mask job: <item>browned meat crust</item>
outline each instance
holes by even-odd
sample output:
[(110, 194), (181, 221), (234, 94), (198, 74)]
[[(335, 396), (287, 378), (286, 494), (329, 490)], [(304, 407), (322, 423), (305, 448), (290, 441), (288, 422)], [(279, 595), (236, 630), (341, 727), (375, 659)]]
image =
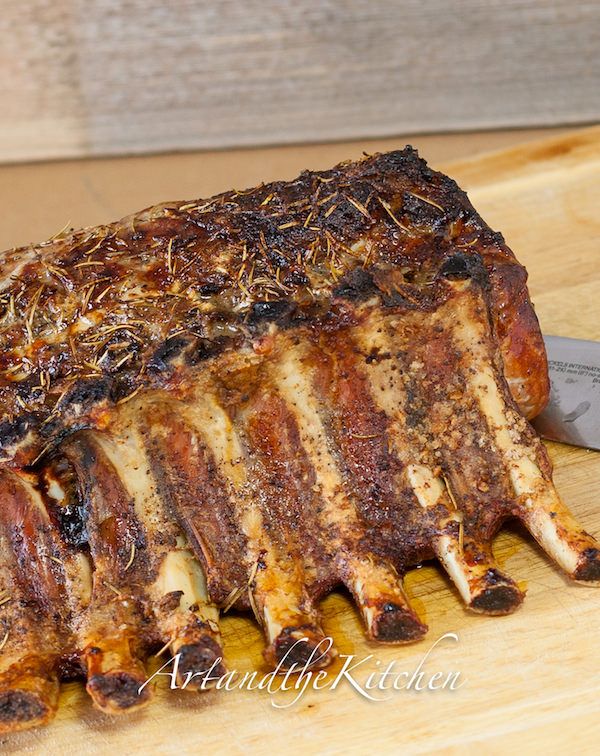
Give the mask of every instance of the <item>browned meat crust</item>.
[(398, 297), (397, 284), (423, 284), (459, 249), (466, 258), (481, 256), (490, 278), (492, 311), (507, 378), (516, 401), (528, 418), (538, 413), (547, 402), (548, 384), (544, 347), (526, 289), (526, 274), (502, 239), (483, 222), (454, 181), (428, 168), (411, 148), (368, 158), (320, 173), (306, 172), (293, 182), (270, 184), (246, 191), (225, 193), (207, 201), (169, 203), (148, 209), (112, 225), (75, 232), (49, 242), (4, 253), (0, 269), (0, 303), (3, 308), (0, 356), (0, 403), (3, 419), (0, 438), (8, 462), (26, 437), (29, 456), (23, 447), (18, 459), (25, 464), (39, 449), (39, 432), (47, 442), (62, 432), (66, 424), (85, 424), (84, 414), (101, 399), (118, 400), (142, 386), (162, 384), (164, 363), (189, 340), (194, 341), (194, 361), (241, 342), (261, 321), (296, 322), (327, 312), (337, 292), (361, 298), (380, 288), (392, 299)]

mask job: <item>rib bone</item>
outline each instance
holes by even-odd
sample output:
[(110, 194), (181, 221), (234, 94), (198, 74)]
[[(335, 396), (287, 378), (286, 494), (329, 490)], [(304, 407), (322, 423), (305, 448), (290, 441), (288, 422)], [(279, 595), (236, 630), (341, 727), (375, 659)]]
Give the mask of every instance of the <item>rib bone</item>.
[(302, 445), (311, 461), (322, 503), (320, 518), (322, 527), (326, 529), (339, 575), (353, 594), (359, 606), (370, 637), (389, 642), (402, 642), (423, 636), (427, 629), (411, 608), (401, 586), (401, 581), (392, 565), (359, 556), (356, 552), (363, 532), (358, 515), (345, 486), (339, 464), (334, 455), (331, 435), (327, 431), (322, 417), (326, 405), (319, 400), (315, 386), (317, 378), (311, 366), (311, 354), (288, 342), (282, 345), (280, 355), (273, 368), (276, 384), (283, 398), (290, 407), (298, 425)]
[(133, 503), (103, 448), (103, 444), (88, 431), (70, 438), (63, 450), (74, 467), (84, 490), (83, 495), (89, 506), (87, 525), (91, 555), (94, 568), (92, 594), (82, 633), (83, 660), (87, 668), (87, 689), (97, 707), (108, 713), (117, 713), (124, 709), (136, 709), (148, 702), (150, 698), (149, 688), (145, 687), (138, 693), (146, 678), (145, 670), (140, 658), (136, 628), (143, 619), (143, 611), (136, 595), (136, 581), (143, 580), (145, 576), (136, 566), (128, 572), (132, 552), (146, 547), (134, 509)]
[[(242, 442), (232, 422), (216, 399), (214, 386), (195, 395), (194, 412), (186, 412), (187, 424), (161, 416), (161, 422), (152, 426), (157, 437), (166, 434), (168, 439), (185, 438), (187, 446), (194, 449), (194, 456), (185, 463), (176, 460), (163, 443), (164, 454), (154, 462), (162, 471), (162, 479), (175, 497), (177, 493), (173, 480), (183, 474), (192, 485), (198, 485), (200, 471), (214, 468), (224, 487), (218, 494), (229, 499), (229, 507), (246, 545), (239, 561), (246, 564), (245, 577), (238, 576), (228, 595), (237, 599), (247, 596), (265, 632), (267, 643), (265, 658), (275, 665), (281, 663), (285, 667), (306, 661), (323, 639), (317, 612), (304, 588), (302, 565), (284, 546), (268, 536), (263, 519), (264, 514), (258, 503), (258, 495), (251, 483)], [(214, 515), (211, 501), (198, 501), (192, 510), (185, 506), (184, 517), (189, 531), (210, 533), (218, 537), (218, 526), (211, 521)], [(206, 537), (201, 537), (204, 558), (210, 572), (216, 558)]]
[(59, 690), (58, 665), (61, 653), (61, 636), (68, 628), (57, 626), (53, 607), (62, 602), (64, 595), (61, 588), (59, 555), (47, 515), (39, 495), (25, 478), (3, 471), (0, 475), (0, 496), (2, 503), (0, 510), (0, 630), (2, 646), (0, 653), (0, 733), (46, 723), (53, 717), (57, 707)]
[(179, 683), (192, 690), (199, 686), (210, 669), (210, 678), (218, 678), (224, 671), (218, 624), (218, 610), (210, 601), (203, 571), (191, 552), (185, 536), (159, 496), (149, 460), (144, 448), (144, 438), (137, 429), (136, 421), (141, 412), (139, 407), (131, 406), (121, 412), (120, 424), (109, 433), (95, 434), (93, 442), (111, 465), (126, 489), (132, 518), (138, 532), (139, 547), (132, 541), (127, 563), (123, 569), (131, 577), (127, 582), (127, 590), (148, 620), (156, 624), (157, 642), (163, 647), (167, 644), (173, 657), (179, 655), (178, 669)]
[[(332, 346), (345, 376), (356, 371), (355, 381), (364, 373), (375, 403), (374, 407), (368, 410), (361, 430), (364, 437), (376, 436), (381, 430), (373, 420), (378, 410), (385, 414), (389, 447), (386, 452), (398, 460), (404, 471), (400, 481), (406, 488), (410, 516), (429, 529), (428, 538), (433, 551), (450, 576), (467, 606), (473, 610), (490, 614), (503, 614), (513, 610), (522, 602), (522, 595), (514, 582), (500, 571), (494, 561), (490, 549), (477, 549), (476, 559), (471, 558), (471, 550), (465, 550), (465, 543), (462, 513), (440, 469), (440, 461), (432, 451), (437, 435), (432, 428), (432, 418), (430, 410), (418, 406), (418, 388), (410, 385), (411, 370), (416, 358), (410, 329), (398, 329), (396, 318), (382, 319), (377, 312), (353, 334), (354, 342), (360, 350), (360, 360), (352, 351), (352, 341), (346, 338), (344, 344), (337, 342)], [(357, 413), (352, 406), (349, 411)]]
[(515, 511), (545, 551), (575, 580), (596, 581), (600, 578), (600, 553), (597, 542), (580, 527), (560, 499), (551, 479), (551, 465), (544, 446), (524, 419), (519, 414), (505, 389), (498, 380), (499, 372), (493, 370), (495, 356), (491, 350), (493, 343), (485, 329), (486, 320), (476, 316), (486, 306), (481, 294), (468, 285), (454, 285), (466, 301), (465, 307), (458, 309), (459, 319), (453, 333), (454, 342), (462, 353), (468, 390), (474, 394), (487, 424), (488, 431), (508, 474), (515, 501)]
[[(490, 549), (485, 549), (480, 546), (473, 550), (469, 541), (465, 542), (462, 516), (457, 512), (451, 512), (448, 503), (450, 497), (442, 481), (434, 476), (429, 468), (410, 464), (407, 469), (407, 475), (417, 499), (424, 508), (440, 506), (444, 508), (448, 514), (440, 533), (433, 538), (432, 545), (437, 557), (453, 581), (465, 603), (471, 610), (487, 614), (506, 614), (518, 607), (522, 601), (523, 595), (512, 579), (503, 574), (498, 568), (494, 560)], [(471, 553), (476, 553), (476, 558), (470, 557)]]

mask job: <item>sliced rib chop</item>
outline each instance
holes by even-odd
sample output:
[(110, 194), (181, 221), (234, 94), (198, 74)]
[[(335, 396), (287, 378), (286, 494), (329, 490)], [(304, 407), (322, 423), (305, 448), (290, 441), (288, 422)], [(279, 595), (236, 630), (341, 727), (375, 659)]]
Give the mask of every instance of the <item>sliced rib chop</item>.
[(85, 230), (5, 253), (0, 264), (3, 313), (0, 358), (1, 427), (0, 593), (0, 728), (6, 730), (46, 722), (55, 711), (60, 677), (84, 673), (93, 702), (106, 712), (132, 710), (150, 699), (143, 659), (163, 645), (180, 656), (180, 672), (223, 669), (218, 610), (251, 608), (265, 632), (268, 663), (303, 664), (323, 641), (317, 602), (340, 582), (352, 592), (370, 639), (398, 643), (420, 639), (427, 630), (402, 592), (402, 573), (424, 559), (438, 558), (472, 611), (502, 615), (521, 605), (522, 591), (494, 563), (490, 541), (506, 518), (519, 517), (551, 557), (575, 580), (600, 580), (598, 544), (573, 519), (554, 490), (547, 452), (526, 420), (542, 409), (549, 393), (544, 347), (526, 288), (526, 274), (498, 234), (488, 228), (453, 181), (433, 171), (410, 148), (246, 191), (225, 193), (210, 200), (159, 205), (110, 226)]

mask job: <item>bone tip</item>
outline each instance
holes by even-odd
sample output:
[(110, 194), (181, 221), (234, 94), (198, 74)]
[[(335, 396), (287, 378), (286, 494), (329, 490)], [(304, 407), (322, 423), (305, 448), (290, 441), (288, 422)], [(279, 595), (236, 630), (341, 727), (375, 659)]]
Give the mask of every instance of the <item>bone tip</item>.
[(212, 637), (203, 637), (201, 641), (182, 645), (178, 650), (179, 658), (178, 673), (181, 680), (188, 678), (190, 683), (186, 683), (186, 688), (192, 690), (197, 689), (202, 683), (206, 688), (205, 678), (206, 673), (210, 672), (210, 677), (206, 678), (206, 682), (213, 684), (227, 673), (223, 660), (223, 652), (219, 644)]
[(56, 707), (34, 692), (20, 689), (11, 689), (0, 692), (0, 733), (12, 732), (46, 724), (51, 720), (55, 713)]
[(600, 549), (594, 547), (590, 547), (583, 550), (580, 556), (575, 570), (573, 574), (573, 578), (578, 581), (585, 582), (595, 582), (600, 581)]
[(314, 626), (305, 625), (297, 627), (285, 627), (264, 652), (265, 659), (271, 666), (285, 670), (293, 668), (322, 668), (328, 666), (336, 655), (330, 639), (326, 638), (321, 630)]
[(495, 569), (490, 567), (486, 572), (480, 585), (474, 594), (469, 604), (469, 608), (476, 612), (489, 615), (504, 615), (514, 612), (523, 602), (524, 594), (512, 580)]
[(139, 708), (149, 702), (151, 695), (150, 686), (141, 687), (145, 681), (138, 676), (123, 670), (117, 670), (94, 675), (88, 680), (86, 688), (98, 708), (106, 713), (115, 714)]
[(405, 607), (388, 601), (381, 608), (372, 621), (369, 629), (371, 637), (377, 641), (388, 643), (407, 643), (417, 641), (424, 637), (428, 630), (427, 626), (411, 611)]

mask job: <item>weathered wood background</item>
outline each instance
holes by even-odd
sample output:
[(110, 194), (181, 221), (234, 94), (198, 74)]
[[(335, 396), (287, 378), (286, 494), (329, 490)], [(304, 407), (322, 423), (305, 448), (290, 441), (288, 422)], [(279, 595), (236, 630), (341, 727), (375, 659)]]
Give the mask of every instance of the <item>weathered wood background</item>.
[(0, 161), (327, 140), (459, 129), (591, 122), (600, 118), (600, 3), (559, 0), (221, 0), (1, 0), (0, 11)]

